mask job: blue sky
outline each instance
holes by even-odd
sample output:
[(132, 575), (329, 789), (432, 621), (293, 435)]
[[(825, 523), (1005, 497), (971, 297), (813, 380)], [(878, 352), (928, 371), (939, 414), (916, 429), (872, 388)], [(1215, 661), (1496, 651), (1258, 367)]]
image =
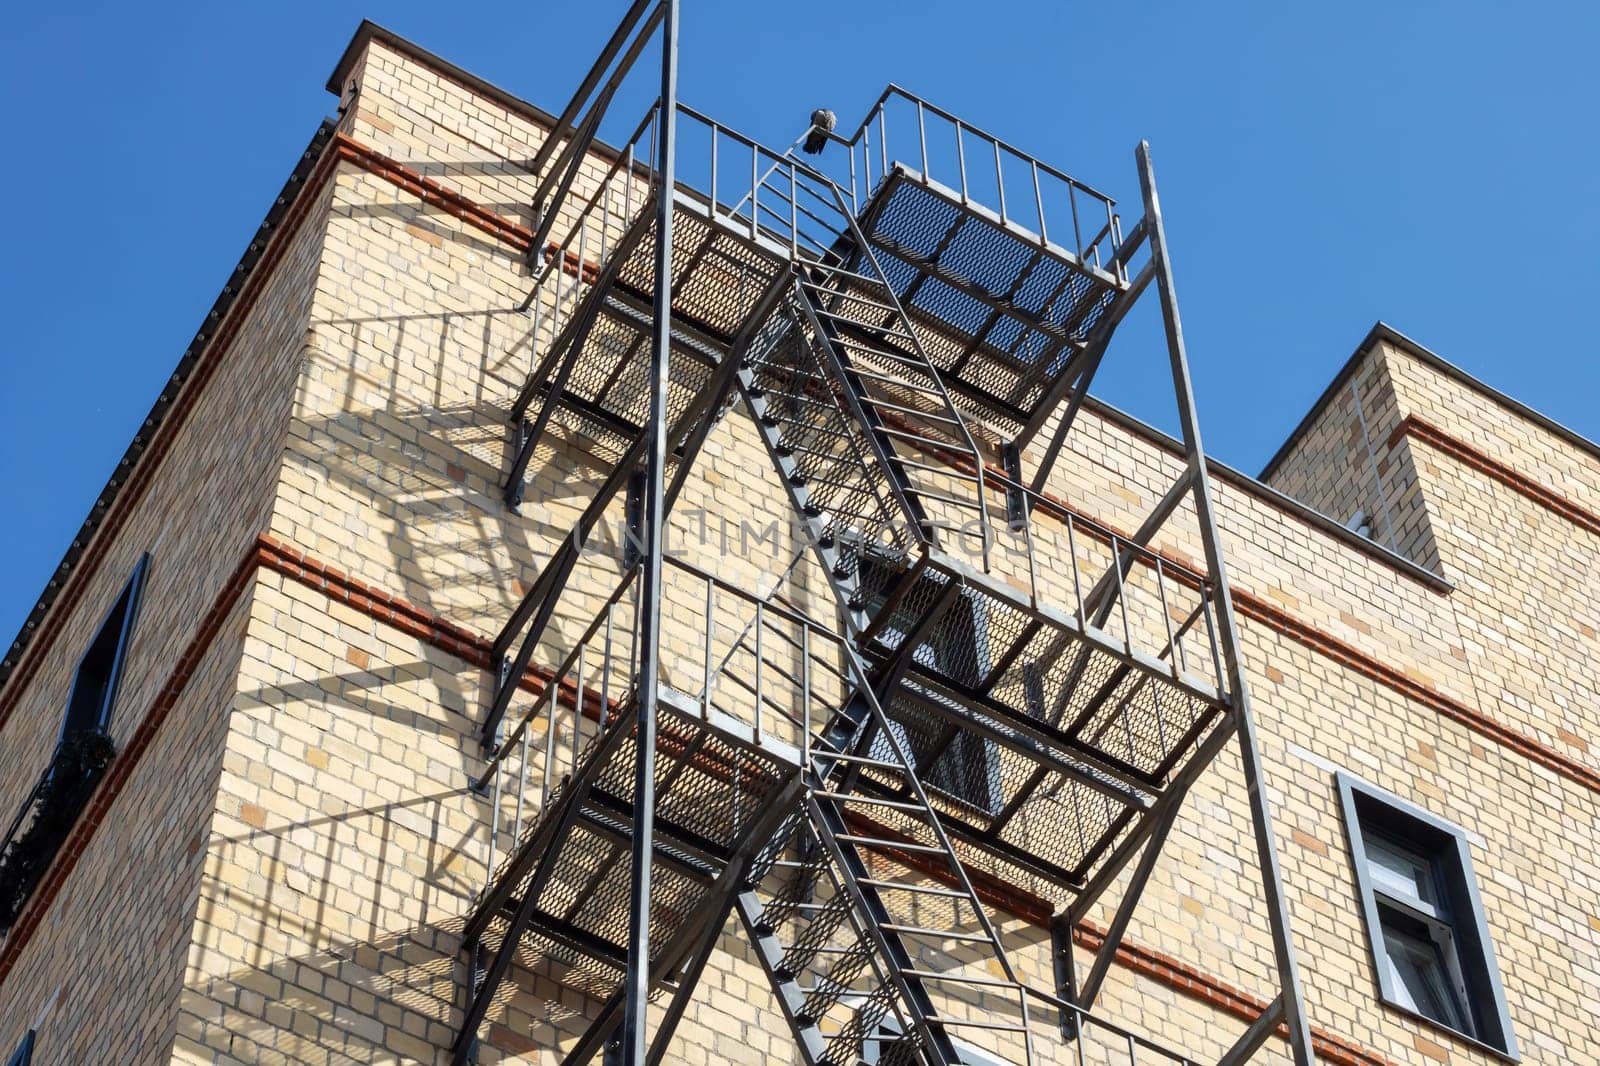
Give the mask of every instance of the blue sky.
[[(1600, 437), (1600, 319), (1592, 310), (1600, 283), (1596, 63), (1600, 6), (1575, 2), (1145, 3), (816, 1), (779, 7), (738, 0), (683, 0), (682, 98), (733, 126), (779, 146), (799, 133), (812, 107), (831, 106), (850, 125), (890, 79), (1123, 199), (1138, 198), (1131, 148), (1142, 137), (1153, 143), (1208, 451), (1251, 472), (1260, 467), (1375, 320), (1382, 318), (1459, 365), (1592, 438)], [(625, 5), (619, 0), (573, 3), (332, 3), (23, 4), (11, 13), (0, 49), (0, 85), (8, 99), (7, 238), (0, 246), (0, 306), (6, 322), (5, 386), (0, 391), (0, 485), (10, 506), (0, 536), (0, 641), (15, 633), (319, 119), (334, 106), (322, 85), (360, 19), (367, 16), (548, 109), (559, 109)], [(1131, 321), (1119, 351), (1133, 352), (1102, 374), (1105, 397), (1161, 425), (1170, 423), (1149, 351), (1153, 321)]]

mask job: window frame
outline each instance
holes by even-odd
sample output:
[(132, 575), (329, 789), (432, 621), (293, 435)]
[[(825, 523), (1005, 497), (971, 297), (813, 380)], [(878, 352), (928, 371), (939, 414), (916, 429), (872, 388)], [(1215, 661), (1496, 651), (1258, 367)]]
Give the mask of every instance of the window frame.
[(58, 747), (67, 737), (84, 679), (85, 667), (117, 617), (121, 615), (109, 665), (106, 669), (104, 687), (93, 715), (93, 722), (85, 731), (106, 733), (113, 714), (141, 603), (151, 556), (146, 552), (139, 557), (130, 576), (85, 647), (74, 670), (72, 683), (63, 712), (57, 740)]
[[(1464, 830), (1418, 806), (1340, 770), (1336, 780), (1379, 1000), (1388, 1006), (1431, 1027), (1510, 1061), (1521, 1061)], [(1406, 1005), (1391, 973), (1383, 913), (1385, 908), (1423, 926), (1448, 929), (1450, 944), (1440, 946), (1448, 977), (1465, 1000), (1457, 1005), (1469, 1017), (1467, 1032)], [(1397, 848), (1426, 862), (1439, 900), (1432, 904), (1403, 899), (1375, 884), (1367, 842), (1372, 838), (1391, 851)]]
[(7, 1060), (7, 1066), (27, 1066), (31, 1063), (35, 1044), (36, 1030), (29, 1029), (15, 1050)]

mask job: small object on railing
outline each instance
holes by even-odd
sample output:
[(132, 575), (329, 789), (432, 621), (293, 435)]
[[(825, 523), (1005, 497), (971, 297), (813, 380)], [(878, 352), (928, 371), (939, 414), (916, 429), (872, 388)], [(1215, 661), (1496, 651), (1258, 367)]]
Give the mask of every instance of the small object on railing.
[(829, 139), (828, 135), (836, 128), (837, 118), (834, 112), (828, 109), (819, 108), (813, 111), (810, 118), (811, 127), (802, 146), (803, 152), (813, 155), (821, 154)]

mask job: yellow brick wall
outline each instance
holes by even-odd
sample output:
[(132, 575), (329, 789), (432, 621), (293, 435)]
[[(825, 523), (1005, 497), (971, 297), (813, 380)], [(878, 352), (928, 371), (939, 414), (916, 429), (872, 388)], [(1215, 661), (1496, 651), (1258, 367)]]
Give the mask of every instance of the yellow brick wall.
[(1309, 425), (1301, 427), (1299, 437), (1278, 460), (1266, 481), (1275, 488), (1310, 504), (1341, 523), (1348, 523), (1358, 511), (1365, 512), (1374, 540), (1434, 571), (1440, 563), (1407, 440), (1391, 437), (1404, 417), (1384, 359), (1362, 359)]
[[(1280, 483), (1332, 514), (1364, 505), (1384, 540), (1386, 502), (1397, 548), (1456, 582), (1449, 593), (1235, 482), (1215, 484), (1220, 526), (1244, 612), (1244, 644), (1312, 1023), (1375, 1054), (1402, 1063), (1489, 1063), (1493, 1058), (1378, 1003), (1332, 778), (1344, 768), (1466, 827), (1524, 1061), (1599, 1062), (1600, 842), (1594, 792), (1269, 624), (1277, 611), (1445, 697), (1583, 761), (1596, 728), (1592, 681), (1595, 544), (1527, 500), (1409, 439), (1388, 440), (1406, 415), (1420, 410), (1535, 479), (1592, 498), (1600, 464), (1395, 351), (1355, 375), (1384, 487), (1374, 497), (1364, 452), (1353, 462), (1347, 411), (1336, 404), (1296, 447)], [(236, 675), (210, 693), (214, 824), (188, 869), (190, 945), (181, 995), (161, 1002), (176, 1021), (176, 1062), (440, 1062), (461, 1017), (463, 967), (456, 935), (486, 872), (488, 807), (465, 786), (483, 766), (475, 735), (489, 680), (481, 668), (290, 576), (261, 570), (234, 620)], [(510, 457), (505, 413), (533, 359), (533, 319), (516, 311), (529, 284), (519, 251), (370, 172), (345, 163), (330, 182), (327, 215), (303, 268), (283, 274), (306, 298), (275, 405), (237, 385), (218, 399), (276, 412), (252, 456), (277, 469), (275, 486), (241, 525), (229, 567), (258, 529), (361, 582), (479, 635), (492, 636), (604, 477), (616, 446), (558, 423), (534, 455), (522, 515), (508, 514), (498, 495)], [(1196, 786), (1153, 877), (1129, 938), (1265, 1000), (1273, 995), (1271, 958), (1238, 762), (1231, 748)], [(340, 125), (351, 137), (522, 225), (532, 185), (524, 164), (543, 136), (538, 123), (379, 41), (351, 65), (358, 90)], [(696, 535), (787, 516), (787, 506), (744, 412), (735, 409), (715, 430), (674, 517), (673, 538), (687, 559), (763, 592), (794, 556), (792, 543), (761, 543), (746, 552)], [(1081, 512), (1131, 530), (1182, 469), (1177, 456), (1093, 409), (1085, 413), (1049, 485)], [(672, 1062), (795, 1060), (763, 974), (731, 925), (674, 1044)], [(548, 964), (515, 972), (485, 1024), (485, 1062), (556, 1062), (597, 1006)], [(1244, 1023), (1169, 985), (1116, 966), (1101, 999), (1106, 1015), (1207, 1061), (1221, 1054)], [(552, 665), (617, 581), (615, 560), (596, 554), (583, 562), (536, 664)], [(1001, 921), (1014, 962), (1037, 984), (1051, 984), (1046, 932), (1009, 916)], [(824, 618), (833, 609), (826, 585), (807, 557), (792, 577), (791, 598)], [(668, 653), (692, 661), (693, 599), (676, 600), (668, 617)], [(1187, 508), (1157, 546), (1183, 559), (1201, 556)], [(1058, 567), (1040, 587), (1059, 604), (1069, 587)], [(53, 713), (42, 690), (27, 732), (32, 737)], [(1070, 1050), (1044, 1041), (1043, 1061), (1069, 1062)], [(581, 182), (600, 181), (605, 161), (590, 159)], [(1013, 558), (997, 565), (1011, 581), (1026, 581)], [(1273, 1041), (1259, 1061), (1284, 1061), (1284, 1045)], [(1061, 539), (1037, 519), (1041, 542)]]

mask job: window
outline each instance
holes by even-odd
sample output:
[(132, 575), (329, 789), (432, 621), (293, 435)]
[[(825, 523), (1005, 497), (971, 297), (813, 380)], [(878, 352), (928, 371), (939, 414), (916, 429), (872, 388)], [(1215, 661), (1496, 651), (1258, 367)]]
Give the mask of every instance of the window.
[(148, 553), (141, 557), (126, 585), (80, 659), (68, 697), (55, 751), (0, 839), (0, 935), (13, 927), (48, 867), (71, 832), (116, 752), (107, 731), (149, 561)]
[(7, 1061), (7, 1066), (29, 1066), (32, 1060), (35, 1037), (35, 1032), (30, 1030), (24, 1037), (21, 1043)]
[(132, 575), (79, 662), (63, 721), (60, 736), (63, 741), (73, 734), (105, 732), (109, 724), (128, 643), (137, 613), (149, 560), (148, 552), (139, 559)]
[[(884, 709), (898, 738), (915, 761), (917, 774), (924, 785), (945, 796), (992, 816), (1004, 806), (998, 748), (991, 740), (959, 727), (941, 716), (897, 698)], [(971, 596), (964, 592), (933, 627), (924, 643), (914, 653), (916, 663), (957, 686), (974, 687), (990, 669), (985, 619)], [(938, 588), (930, 586), (930, 595), (909, 594), (884, 623), (878, 639), (890, 646), (897, 646), (921, 619), (916, 609), (906, 607), (905, 601), (929, 601)], [(886, 571), (889, 564), (866, 554), (862, 559), (863, 584), (872, 589), (892, 587)], [(881, 592), (868, 602), (867, 615), (874, 618), (885, 604)], [(886, 759), (890, 754), (887, 740), (878, 739), (873, 756)]]
[(1514, 1058), (1516, 1048), (1463, 831), (1400, 799), (1342, 773), (1337, 780), (1381, 998), (1403, 1010)]

